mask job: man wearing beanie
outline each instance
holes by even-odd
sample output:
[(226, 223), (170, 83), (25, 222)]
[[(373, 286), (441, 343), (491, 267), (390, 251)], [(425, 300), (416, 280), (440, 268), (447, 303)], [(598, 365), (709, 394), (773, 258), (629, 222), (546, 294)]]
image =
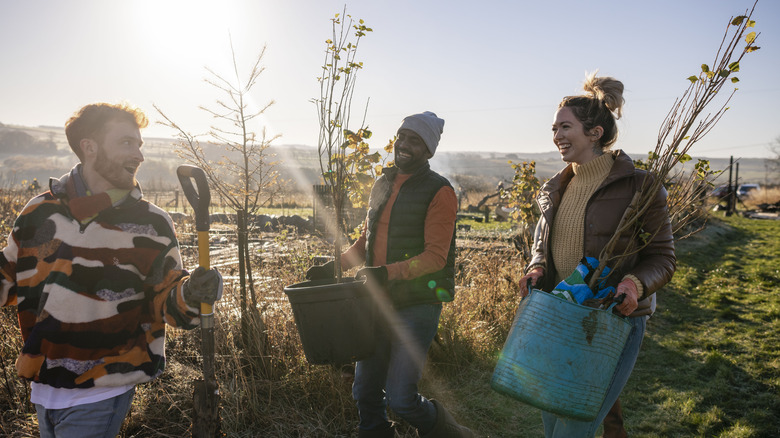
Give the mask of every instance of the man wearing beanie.
[[(372, 188), (366, 220), (361, 237), (340, 257), (343, 270), (365, 263), (356, 276), (365, 277), (373, 296), (378, 298), (383, 328), (378, 331), (374, 356), (357, 362), (353, 392), (359, 411), (359, 438), (389, 438), (395, 436), (395, 425), (388, 419), (387, 407), (417, 430), (421, 437), (472, 437), (472, 431), (459, 425), (438, 401), (426, 398), (418, 393), (417, 384), (421, 377), (428, 350), (437, 330), (443, 303), (454, 299), (455, 225), (457, 210), (457, 196), (448, 180), (430, 169), (429, 160), (435, 153), (443, 130), (444, 120), (427, 111), (406, 117), (399, 128), (394, 146), (395, 165), (384, 169)], [(309, 268), (307, 279), (333, 277), (334, 263)]]

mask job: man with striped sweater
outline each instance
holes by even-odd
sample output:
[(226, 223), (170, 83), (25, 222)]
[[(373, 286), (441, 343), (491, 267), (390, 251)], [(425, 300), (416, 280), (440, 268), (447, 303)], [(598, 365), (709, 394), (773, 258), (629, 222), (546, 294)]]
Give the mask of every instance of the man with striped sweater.
[(24, 345), (16, 363), (19, 377), (31, 382), (31, 399), (37, 410), (41, 437), (116, 437), (131, 404), (136, 384), (152, 380), (162, 373), (165, 363), (164, 348), (166, 324), (190, 330), (199, 324), (199, 302), (214, 303), (221, 296), (221, 277), (217, 271), (198, 268), (190, 275), (184, 270), (171, 219), (166, 212), (143, 199), (135, 175), (143, 159), (141, 129), (149, 125), (145, 114), (126, 105), (97, 104), (83, 106), (65, 125), (67, 140), (81, 162), (59, 179), (50, 179), (50, 190), (30, 200), (17, 219), (0, 257), (0, 304), (16, 306)]

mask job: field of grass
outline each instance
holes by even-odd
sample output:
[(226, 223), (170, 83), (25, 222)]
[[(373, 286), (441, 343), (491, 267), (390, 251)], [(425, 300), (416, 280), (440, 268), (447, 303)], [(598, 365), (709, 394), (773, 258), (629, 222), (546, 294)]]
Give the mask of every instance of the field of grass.
[(678, 248), (679, 266), (672, 283), (660, 293), (658, 312), (650, 320), (640, 358), (623, 397), (629, 433), (635, 436), (658, 437), (780, 437), (780, 296), (777, 291), (780, 286), (780, 221), (764, 221), (732, 217), (722, 223), (714, 223), (701, 235), (681, 243)]
[[(712, 221), (705, 231), (681, 243), (678, 248), (679, 266), (673, 282), (659, 292), (659, 309), (649, 323), (639, 362), (621, 398), (630, 437), (780, 437), (780, 271), (780, 221), (749, 220), (736, 216)], [(227, 283), (225, 297), (217, 306), (218, 379), (220, 383), (222, 430), (229, 437), (354, 437), (358, 417), (350, 391), (350, 381), (338, 368), (306, 364), (288, 303), (281, 288), (301, 280), (314, 255), (324, 253), (324, 246), (316, 239), (283, 234), (273, 247), (255, 260), (259, 272), (258, 293), (264, 297), (250, 320), (251, 329), (246, 337), (241, 337), (236, 291)], [(459, 420), (484, 437), (542, 437), (540, 411), (491, 391), (489, 382), (498, 353), (509, 330), (518, 303), (517, 284), (523, 262), (506, 238), (486, 239), (491, 227), (481, 227), (478, 242), (465, 246), (458, 255), (457, 299), (445, 306), (437, 339), (431, 350), (421, 386), (422, 394), (441, 400)], [(169, 331), (166, 346), (169, 363), (161, 379), (140, 386), (121, 437), (187, 437), (192, 407), (192, 381), (200, 377), (199, 332)], [(0, 435), (12, 437), (38, 436), (27, 385), (16, 380), (14, 363), (20, 347), (14, 309), (4, 308), (0, 317)], [(6, 236), (20, 203), (10, 206), (0, 201), (0, 232)], [(402, 437), (416, 436), (410, 427), (401, 425)], [(193, 261), (193, 251), (184, 249), (184, 257)]]

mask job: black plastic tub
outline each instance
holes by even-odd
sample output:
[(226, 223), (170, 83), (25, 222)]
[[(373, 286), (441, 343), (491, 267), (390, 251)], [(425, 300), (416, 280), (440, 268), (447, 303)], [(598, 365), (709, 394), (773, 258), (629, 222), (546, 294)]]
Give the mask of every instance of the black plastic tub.
[(341, 365), (366, 358), (373, 354), (375, 343), (375, 307), (363, 280), (358, 281), (351, 277), (345, 277), (338, 283), (333, 279), (302, 282), (285, 287), (284, 291), (288, 297), (307, 361), (313, 364), (330, 364)]

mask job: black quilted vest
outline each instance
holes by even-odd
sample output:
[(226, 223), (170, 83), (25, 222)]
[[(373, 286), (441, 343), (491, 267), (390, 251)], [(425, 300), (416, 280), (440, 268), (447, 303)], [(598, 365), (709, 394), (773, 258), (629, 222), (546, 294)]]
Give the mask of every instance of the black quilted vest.
[[(434, 172), (427, 163), (413, 175), (401, 186), (390, 216), (388, 233), (387, 264), (405, 260), (420, 254), (424, 249), (424, 226), (428, 207), (438, 191), (445, 186), (452, 187), (448, 180)], [(419, 304), (452, 301), (454, 296), (455, 232), (453, 231), (445, 267), (439, 271), (410, 280), (401, 280), (389, 281), (388, 286), (390, 297), (396, 308)], [(375, 183), (372, 189), (369, 202), (366, 250), (366, 266), (373, 266), (373, 246), (378, 220), (391, 194), (394, 179), (398, 172), (397, 167), (385, 168), (383, 174)]]

